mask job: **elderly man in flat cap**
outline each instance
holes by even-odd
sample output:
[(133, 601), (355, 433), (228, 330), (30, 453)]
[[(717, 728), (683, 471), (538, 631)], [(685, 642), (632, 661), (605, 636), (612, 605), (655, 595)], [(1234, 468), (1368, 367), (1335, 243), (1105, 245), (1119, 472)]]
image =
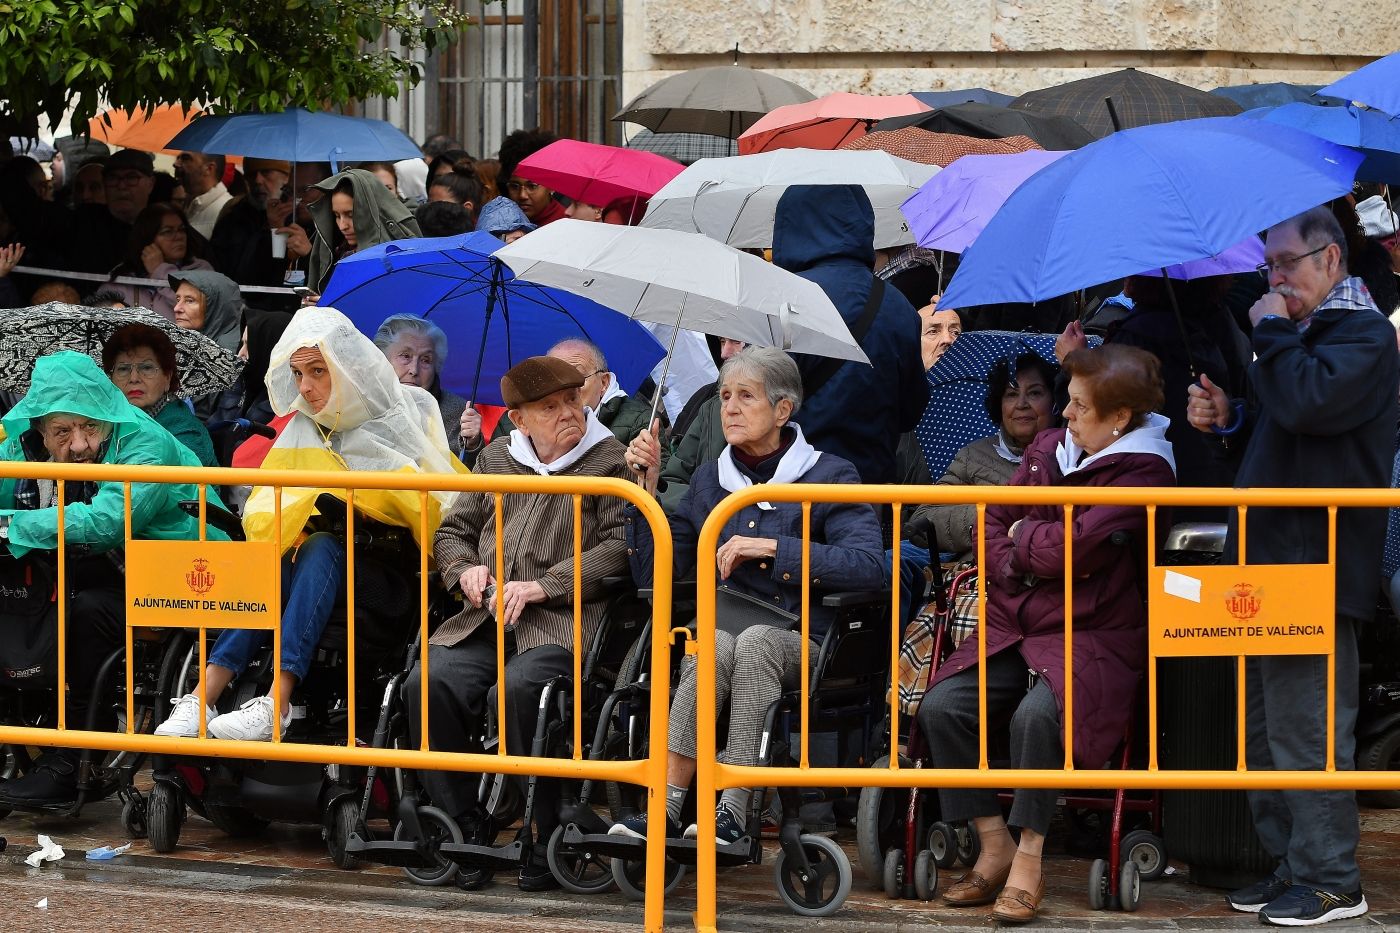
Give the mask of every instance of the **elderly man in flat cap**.
[[(485, 713), (487, 691), (496, 684), (497, 587), (503, 595), (503, 623), (514, 650), (506, 665), (507, 747), (512, 754), (528, 753), (534, 732), (539, 692), (546, 682), (573, 671), (573, 501), (570, 495), (504, 495), (503, 504), (504, 579), (496, 580), (496, 501), (491, 493), (462, 493), (444, 518), (434, 540), (435, 559), (445, 584), (463, 595), (463, 610), (442, 624), (429, 641), (429, 747), (441, 751), (476, 751)], [(489, 443), (477, 459), (476, 474), (614, 477), (632, 479), (624, 461), (625, 448), (580, 400), (580, 370), (564, 360), (540, 355), (517, 364), (501, 380), (502, 395), (516, 430)], [(605, 612), (602, 578), (627, 573), (623, 500), (590, 496), (582, 498), (582, 627), (585, 651)], [(434, 803), (456, 818), (470, 841), (490, 843), (492, 830), (477, 801), (479, 778), (463, 773), (432, 773), (421, 776)], [(530, 891), (557, 887), (544, 859), (544, 844), (558, 821), (557, 782), (544, 779), (536, 787), (537, 857), (521, 868), (519, 888)], [(419, 744), (421, 669), (415, 669), (403, 688), (413, 744)], [(467, 869), (458, 876), (459, 886), (477, 888), (490, 879), (490, 871)]]

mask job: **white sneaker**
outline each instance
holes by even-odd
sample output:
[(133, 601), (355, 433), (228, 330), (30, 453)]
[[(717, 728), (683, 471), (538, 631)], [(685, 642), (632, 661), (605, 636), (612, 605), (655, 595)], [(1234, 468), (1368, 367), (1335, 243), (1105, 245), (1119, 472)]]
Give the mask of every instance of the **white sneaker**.
[[(236, 711), (218, 716), (208, 723), (208, 733), (215, 738), (233, 740), (270, 742), (272, 738), (273, 720), (273, 699), (269, 696), (262, 696), (247, 702)], [(290, 715), (281, 722), (284, 735), (290, 721)]]
[[(172, 701), (174, 705), (172, 713), (168, 719), (155, 728), (154, 734), (158, 736), (197, 737), (199, 726), (199, 697), (194, 694), (188, 694), (176, 700)], [(206, 707), (206, 723), (211, 723), (218, 715), (217, 710), (211, 707)]]

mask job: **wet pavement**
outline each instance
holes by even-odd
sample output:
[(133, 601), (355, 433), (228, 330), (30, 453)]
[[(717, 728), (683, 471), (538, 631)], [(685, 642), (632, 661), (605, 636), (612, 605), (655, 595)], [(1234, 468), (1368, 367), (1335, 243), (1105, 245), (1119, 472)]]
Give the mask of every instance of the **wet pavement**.
[[(139, 839), (128, 853), (110, 862), (84, 861), (85, 849), (125, 843), (117, 800), (90, 805), (79, 819), (16, 813), (0, 822), (0, 832), (11, 844), (0, 857), (0, 929), (8, 931), (95, 931), (216, 929), (377, 931), (518, 929), (546, 933), (609, 933), (641, 929), (642, 909), (615, 892), (587, 898), (558, 892), (522, 895), (505, 873), (479, 893), (413, 885), (396, 869), (375, 866), (348, 873), (334, 867), (317, 826), (274, 825), (253, 836), (233, 839), (192, 813), (175, 852), (161, 856)], [(854, 889), (844, 908), (835, 917), (812, 921), (789, 914), (774, 891), (771, 864), (722, 871), (719, 912), (721, 930), (905, 931), (920, 928), (985, 930), (997, 927), (983, 908), (959, 910), (919, 901), (892, 901), (870, 887), (857, 865)], [(1136, 913), (1094, 912), (1087, 907), (1088, 860), (1053, 851), (1047, 854), (1047, 898), (1040, 918), (1027, 929), (1084, 930), (1201, 930), (1258, 929), (1256, 918), (1227, 910), (1220, 892), (1191, 884), (1182, 870), (1143, 885), (1142, 906)], [(1367, 918), (1328, 925), (1328, 929), (1400, 929), (1400, 810), (1363, 810), (1362, 873), (1372, 911)], [(667, 929), (690, 929), (695, 889), (688, 878), (668, 900)], [(23, 864), (40, 832), (50, 836), (67, 850), (67, 858), (35, 869)], [(854, 859), (854, 834), (844, 830), (839, 839)], [(956, 874), (944, 872), (943, 886)]]

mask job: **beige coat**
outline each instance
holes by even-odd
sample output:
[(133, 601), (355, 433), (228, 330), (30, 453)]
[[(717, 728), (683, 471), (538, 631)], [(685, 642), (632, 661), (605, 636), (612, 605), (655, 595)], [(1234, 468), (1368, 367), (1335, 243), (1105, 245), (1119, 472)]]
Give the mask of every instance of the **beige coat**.
[[(976, 441), (964, 447), (956, 454), (945, 475), (937, 481), (939, 485), (1007, 485), (1019, 465), (1006, 460), (995, 450), (996, 439), (994, 435)], [(941, 552), (954, 552), (961, 559), (971, 556), (973, 547), (973, 527), (976, 521), (976, 507), (971, 504), (925, 505), (914, 514), (931, 516)]]

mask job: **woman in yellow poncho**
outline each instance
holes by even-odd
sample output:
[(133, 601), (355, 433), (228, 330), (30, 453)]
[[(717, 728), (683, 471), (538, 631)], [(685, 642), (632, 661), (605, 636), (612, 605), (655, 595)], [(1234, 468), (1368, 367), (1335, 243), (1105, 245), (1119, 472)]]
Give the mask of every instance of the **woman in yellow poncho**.
[[(292, 414), (262, 465), (266, 469), (384, 471), (447, 473), (465, 471), (449, 451), (437, 404), (426, 390), (401, 385), (383, 353), (336, 309), (311, 307), (300, 310), (272, 352), (266, 380), (272, 407), (278, 415)], [(277, 707), (286, 728), (292, 687), (306, 676), (318, 641), (345, 585), (345, 543), (340, 536), (308, 527), (322, 494), (345, 500), (345, 491), (332, 488), (282, 488), (280, 528), (276, 520), (276, 490), (257, 486), (247, 501), (243, 522), (248, 540), (278, 541), (284, 548), (281, 681)], [(420, 547), (427, 546), (452, 498), (451, 493), (429, 493), (426, 539), (423, 535), (420, 495), (417, 491), (359, 490), (353, 499), (357, 513), (371, 520), (411, 530)], [(205, 676), (207, 698), (212, 704), (272, 636), (262, 631), (226, 631), (213, 646)], [(262, 696), (223, 716), (208, 709), (208, 733), (217, 738), (270, 741), (273, 729), (273, 696)], [(176, 701), (171, 717), (155, 731), (162, 735), (196, 736), (199, 722), (199, 697), (189, 694)]]

